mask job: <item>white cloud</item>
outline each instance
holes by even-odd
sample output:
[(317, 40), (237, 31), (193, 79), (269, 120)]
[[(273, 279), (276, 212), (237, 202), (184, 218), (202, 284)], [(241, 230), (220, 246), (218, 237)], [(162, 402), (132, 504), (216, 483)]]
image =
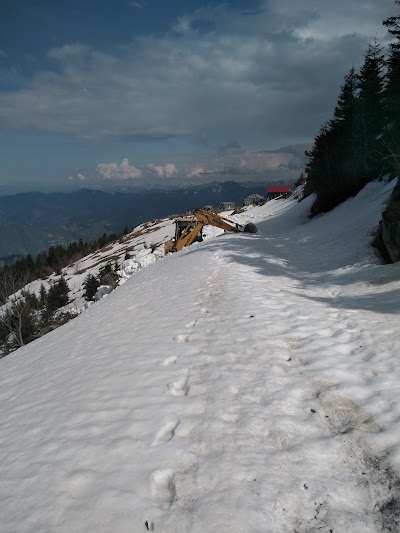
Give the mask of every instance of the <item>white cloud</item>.
[(2, 49), (0, 49), (0, 58), (7, 58), (8, 56), (6, 52)]
[(71, 175), (66, 178), (70, 181), (78, 182), (82, 182), (87, 181), (87, 177), (81, 173), (77, 173), (75, 176), (71, 176)]
[(199, 166), (195, 166), (195, 167), (190, 168), (187, 173), (187, 177), (191, 178), (193, 177), (197, 177), (205, 173), (205, 171), (203, 167)]
[(158, 177), (171, 177), (175, 175), (178, 171), (176, 167), (173, 163), (168, 163), (165, 165), (149, 165), (149, 169), (150, 167)]
[[(304, 167), (304, 152), (305, 146), (289, 146), (275, 151), (260, 150), (258, 151), (242, 149), (232, 152), (217, 150), (215, 156), (203, 160), (191, 165), (186, 163), (176, 164), (170, 162), (165, 164), (148, 164), (140, 168), (130, 163), (126, 157), (121, 162), (101, 163), (97, 165), (97, 181), (81, 173), (68, 177), (69, 180), (78, 183), (98, 184), (98, 178), (111, 182), (124, 182), (135, 179), (135, 183), (147, 183), (151, 182), (162, 183), (167, 179), (169, 184), (178, 184), (188, 180), (196, 182), (224, 181), (232, 179), (236, 181), (257, 181), (271, 179), (290, 179), (297, 178)], [(230, 146), (234, 143), (230, 141), (222, 146)]]
[(257, 151), (241, 149), (240, 151), (232, 152), (224, 152), (219, 150), (216, 156), (205, 161), (199, 162), (195, 165), (188, 165), (183, 169), (180, 170), (180, 174), (190, 179), (206, 182), (211, 181), (222, 181), (230, 179), (237, 181), (257, 181), (271, 179), (292, 179), (297, 178), (304, 167), (304, 152), (305, 146), (290, 146), (274, 151), (261, 150)]
[(138, 168), (133, 165), (130, 165), (128, 159), (124, 158), (120, 164), (114, 163), (102, 163), (97, 165), (97, 169), (99, 173), (104, 179), (111, 180), (124, 180), (142, 177), (142, 171)]
[[(358, 33), (372, 38), (376, 35), (383, 36), (386, 32), (381, 23), (393, 10), (393, 0), (337, 0), (333, 2), (321, 2), (321, 0), (307, 0), (307, 2), (298, 2), (298, 14), (303, 13), (305, 24), (295, 29), (295, 34), (304, 39), (311, 39), (325, 42), (345, 36)], [(290, 19), (293, 15), (293, 0), (268, 0), (268, 7), (280, 16)]]

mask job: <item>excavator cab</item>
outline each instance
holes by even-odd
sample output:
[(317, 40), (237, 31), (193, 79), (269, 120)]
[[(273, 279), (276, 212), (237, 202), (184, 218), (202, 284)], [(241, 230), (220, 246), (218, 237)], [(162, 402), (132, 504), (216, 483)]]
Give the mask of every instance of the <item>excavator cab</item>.
[(189, 217), (180, 217), (175, 220), (175, 235), (173, 239), (165, 243), (165, 253), (174, 252), (181, 250), (185, 246), (192, 244), (194, 242), (199, 242), (203, 241), (203, 230), (204, 224), (200, 223), (194, 216)]
[[(182, 217), (175, 220), (175, 242), (178, 242), (182, 236), (191, 231), (195, 228), (198, 223), (194, 217)], [(201, 227), (198, 232), (194, 238), (193, 242), (203, 242), (203, 228)]]

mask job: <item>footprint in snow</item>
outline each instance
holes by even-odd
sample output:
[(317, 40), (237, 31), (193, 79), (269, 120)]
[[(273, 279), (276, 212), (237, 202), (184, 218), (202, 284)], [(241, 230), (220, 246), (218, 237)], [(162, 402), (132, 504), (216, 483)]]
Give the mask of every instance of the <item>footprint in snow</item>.
[(189, 341), (189, 335), (179, 334), (178, 335), (174, 337), (175, 342), (180, 343), (190, 342)]
[(175, 365), (177, 360), (178, 360), (179, 356), (175, 355), (173, 355), (164, 360), (163, 365), (164, 366), (166, 366)]
[(166, 510), (170, 508), (176, 493), (175, 483), (174, 480), (175, 472), (171, 469), (167, 470), (158, 470), (153, 472), (150, 477), (149, 482), (150, 497), (153, 504), (162, 509)]
[(180, 422), (179, 418), (175, 417), (166, 417), (164, 425), (160, 429), (157, 433), (153, 442), (151, 446), (157, 446), (164, 443), (170, 441), (174, 436), (175, 430)]
[(170, 392), (175, 396), (185, 396), (187, 395), (189, 390), (188, 379), (188, 374), (186, 374), (186, 375), (179, 379), (173, 382), (169, 387)]

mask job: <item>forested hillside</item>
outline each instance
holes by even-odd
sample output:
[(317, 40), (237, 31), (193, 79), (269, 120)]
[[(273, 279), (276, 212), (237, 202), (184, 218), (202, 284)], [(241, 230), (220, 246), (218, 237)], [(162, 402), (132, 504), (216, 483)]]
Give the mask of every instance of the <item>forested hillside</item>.
[(345, 77), (332, 118), (324, 124), (316, 136), (312, 149), (305, 153), (308, 157), (306, 194), (316, 193), (317, 198), (311, 210), (312, 216), (332, 209), (347, 198), (356, 194), (369, 182), (388, 173), (398, 174), (400, 168), (400, 14), (391, 17), (383, 22), (392, 38), (387, 53), (376, 39), (371, 40), (365, 55), (363, 64), (358, 72), (353, 66)]

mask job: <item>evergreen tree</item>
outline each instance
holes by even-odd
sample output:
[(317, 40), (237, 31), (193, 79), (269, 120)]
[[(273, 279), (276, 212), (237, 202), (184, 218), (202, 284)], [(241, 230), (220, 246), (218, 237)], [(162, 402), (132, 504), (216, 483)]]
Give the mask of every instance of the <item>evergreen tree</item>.
[[(393, 37), (393, 41), (389, 47), (389, 56), (387, 62), (387, 67), (386, 84), (384, 93), (385, 99), (385, 108), (387, 123), (384, 139), (385, 147), (385, 160), (387, 164), (386, 170), (391, 171), (395, 170), (396, 172), (400, 171), (400, 88), (400, 15), (396, 15), (388, 18), (382, 23), (387, 27), (388, 31)], [(395, 0), (396, 4), (400, 5), (400, 0)]]
[(68, 304), (69, 300), (68, 296), (69, 288), (67, 283), (64, 277), (61, 277), (60, 280), (51, 287), (50, 288), (47, 295), (47, 314), (50, 315), (56, 310)]
[(93, 301), (93, 299), (96, 293), (99, 286), (100, 286), (100, 282), (91, 274), (88, 274), (85, 279), (83, 284), (84, 290), (83, 297), (88, 301)]
[(383, 104), (384, 78), (383, 79), (384, 57), (381, 47), (375, 39), (374, 43), (370, 43), (364, 59), (363, 65), (358, 76), (357, 86), (358, 94), (356, 112), (355, 146), (354, 157), (360, 183), (360, 187), (379, 176), (382, 170), (382, 141), (385, 125), (385, 116)]
[(43, 251), (38, 254), (36, 258), (35, 265), (35, 272), (37, 276), (43, 279), (47, 277), (51, 273), (51, 269), (48, 267), (47, 262), (47, 253)]
[(40, 289), (39, 298), (40, 306), (42, 309), (46, 307), (47, 303), (47, 292), (43, 284), (42, 283)]
[(35, 269), (35, 262), (34, 262), (32, 257), (29, 253), (26, 257), (26, 265), (27, 273), (29, 274), (33, 274)]
[(23, 295), (25, 298), (29, 306), (32, 311), (37, 310), (40, 308), (40, 302), (36, 294), (28, 291), (23, 291)]
[(356, 89), (357, 75), (353, 67), (346, 76), (334, 111), (333, 118), (322, 127), (315, 139), (313, 149), (305, 154), (309, 159), (306, 168), (308, 178), (305, 194), (317, 193), (317, 199), (312, 209), (312, 216), (322, 212), (328, 211), (359, 190), (356, 177), (356, 171), (353, 159), (354, 145), (354, 129), (356, 113)]

